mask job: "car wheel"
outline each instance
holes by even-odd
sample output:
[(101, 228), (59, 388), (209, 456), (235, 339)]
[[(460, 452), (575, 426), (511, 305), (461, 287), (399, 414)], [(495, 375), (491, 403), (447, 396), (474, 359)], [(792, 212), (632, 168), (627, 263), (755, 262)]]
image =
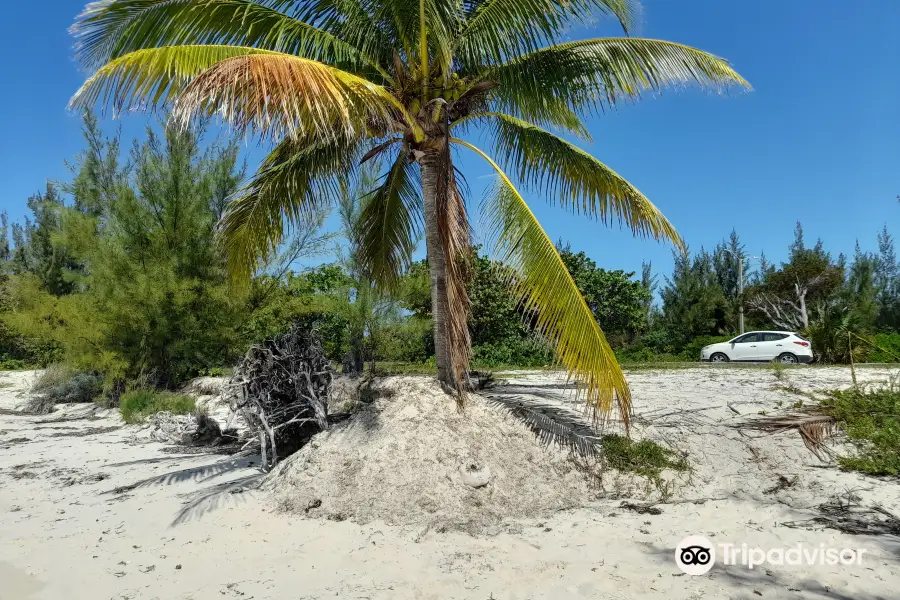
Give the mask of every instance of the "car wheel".
[(723, 353), (714, 353), (710, 358), (711, 363), (723, 363), (730, 362), (728, 356)]
[(796, 356), (792, 354), (788, 353), (784, 353), (778, 357), (778, 361), (783, 364), (796, 364), (799, 362)]

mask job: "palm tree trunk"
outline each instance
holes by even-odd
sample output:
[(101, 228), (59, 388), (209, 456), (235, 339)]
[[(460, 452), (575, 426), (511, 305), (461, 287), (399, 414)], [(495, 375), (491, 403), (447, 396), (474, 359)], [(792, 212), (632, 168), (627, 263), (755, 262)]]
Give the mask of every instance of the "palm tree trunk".
[(430, 275), (435, 350), (438, 379), (442, 382), (455, 387), (449, 358), (446, 321), (447, 307), (446, 272), (445, 258), (440, 238), (437, 205), (439, 166), (439, 158), (431, 154), (427, 154), (420, 159), (422, 174), (422, 181), (427, 257)]

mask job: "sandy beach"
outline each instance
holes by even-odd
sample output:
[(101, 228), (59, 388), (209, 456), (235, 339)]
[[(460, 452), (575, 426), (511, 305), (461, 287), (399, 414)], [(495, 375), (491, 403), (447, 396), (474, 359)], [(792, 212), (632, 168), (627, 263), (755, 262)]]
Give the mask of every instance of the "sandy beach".
[[(876, 503), (895, 513), (900, 512), (900, 487), (897, 482), (844, 472), (813, 457), (795, 433), (772, 436), (746, 433), (727, 426), (749, 416), (781, 410), (797, 401), (797, 394), (778, 388), (788, 383), (806, 391), (849, 386), (849, 369), (813, 367), (788, 370), (785, 381), (777, 381), (770, 369), (706, 368), (628, 373), (634, 396), (636, 434), (687, 452), (693, 471), (676, 479), (666, 499), (629, 481), (608, 480), (603, 496), (588, 505), (535, 519), (507, 520), (500, 529), (479, 535), (391, 525), (308, 518), (279, 511), (274, 492), (257, 489), (265, 477), (258, 469), (259, 458), (190, 451), (150, 440), (146, 428), (125, 426), (116, 412), (85, 405), (65, 406), (45, 417), (19, 414), (35, 372), (0, 373), (0, 600), (79, 599), (152, 600), (365, 598), (468, 599), (586, 598), (619, 599), (783, 598), (868, 600), (895, 598), (900, 587), (900, 540), (889, 536), (849, 535), (831, 529), (786, 526), (817, 517), (819, 504), (851, 491), (865, 507)], [(771, 549), (797, 546), (866, 549), (861, 565), (717, 565), (705, 576), (684, 575), (674, 563), (674, 546), (688, 535), (702, 535), (715, 542)], [(558, 374), (520, 372), (508, 375), (498, 392), (572, 403), (576, 401)], [(659, 514), (641, 514), (621, 506), (623, 501), (645, 502), (649, 496)], [(886, 382), (891, 372), (872, 368), (859, 372), (861, 383)]]

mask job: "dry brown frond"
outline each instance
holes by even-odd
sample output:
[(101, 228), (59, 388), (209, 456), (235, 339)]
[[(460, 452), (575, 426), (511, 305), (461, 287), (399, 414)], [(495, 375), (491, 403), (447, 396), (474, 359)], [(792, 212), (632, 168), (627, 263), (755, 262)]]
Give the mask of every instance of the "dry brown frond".
[(471, 341), (468, 324), (471, 311), (471, 306), (467, 291), (469, 255), (472, 247), (472, 234), (463, 196), (460, 192), (450, 154), (450, 146), (446, 144), (440, 163), (437, 196), (437, 205), (439, 232), (445, 257), (447, 305), (446, 318), (448, 352), (455, 382), (457, 386), (457, 402), (461, 408), (464, 404), (469, 383), (468, 373), (471, 353)]
[(375, 137), (384, 136), (392, 127), (396, 101), (383, 87), (341, 70), (315, 61), (282, 54), (273, 53), (234, 57), (219, 62), (196, 77), (178, 98), (171, 116), (177, 123), (188, 124), (194, 116), (217, 114), (239, 131), (253, 131), (275, 140), (291, 137), (319, 140), (357, 137), (363, 132)]
[(820, 460), (825, 461), (832, 455), (831, 450), (825, 446), (825, 441), (833, 435), (835, 426), (835, 419), (829, 415), (801, 412), (796, 412), (783, 415), (777, 415), (755, 418), (736, 425), (737, 428), (754, 430), (771, 434), (780, 433), (794, 429), (798, 431), (806, 447)]

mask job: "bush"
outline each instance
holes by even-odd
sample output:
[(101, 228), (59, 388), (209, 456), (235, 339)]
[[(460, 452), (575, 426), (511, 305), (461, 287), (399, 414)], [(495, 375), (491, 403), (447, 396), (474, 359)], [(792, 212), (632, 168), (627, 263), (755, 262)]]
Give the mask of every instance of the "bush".
[(74, 403), (87, 403), (92, 401), (102, 393), (104, 381), (100, 375), (76, 372), (61, 364), (54, 364), (45, 369), (32, 386), (31, 391), (34, 396), (28, 404), (27, 411), (42, 414), (50, 412), (55, 404)]
[(196, 409), (195, 401), (191, 396), (173, 394), (173, 393), (148, 389), (138, 389), (124, 394), (121, 396), (119, 409), (122, 417), (126, 423), (132, 424), (141, 423), (154, 414), (161, 412), (170, 412), (174, 414), (189, 414)]
[(615, 351), (616, 358), (622, 364), (672, 362), (682, 362), (681, 356), (665, 353), (658, 353), (650, 348), (646, 347), (629, 347)]
[(24, 361), (17, 359), (6, 359), (1, 361), (0, 362), (0, 370), (5, 371), (12, 371), (25, 370), (29, 367)]
[(526, 338), (512, 339), (497, 343), (479, 345), (473, 348), (472, 361), (472, 366), (484, 368), (494, 368), (506, 366), (515, 366), (524, 368), (533, 367), (542, 367), (552, 364), (554, 357), (552, 350), (546, 342), (536, 336)]
[(730, 341), (735, 336), (700, 336), (690, 341), (682, 350), (679, 354), (683, 360), (694, 362), (699, 361), (702, 348), (708, 345)]
[(434, 353), (433, 344), (432, 323), (430, 318), (421, 318), (413, 316), (406, 321), (385, 327), (380, 333), (376, 349), (376, 356), (378, 361), (419, 363), (425, 362)]
[(686, 471), (689, 467), (685, 456), (679, 456), (673, 451), (651, 440), (643, 440), (638, 442), (623, 436), (610, 434), (602, 437), (601, 442), (603, 460), (605, 465), (622, 472), (631, 472), (658, 482), (664, 469), (672, 469), (678, 471)]
[(850, 457), (839, 457), (838, 462), (842, 467), (871, 475), (900, 475), (900, 387), (895, 384), (879, 389), (834, 391), (820, 404), (823, 411), (834, 418), (845, 431), (851, 442), (857, 448), (857, 453)]
[(900, 362), (900, 334), (896, 333), (882, 333), (874, 336), (871, 345), (867, 344), (870, 348), (867, 356), (867, 362), (876, 363), (891, 363)]

